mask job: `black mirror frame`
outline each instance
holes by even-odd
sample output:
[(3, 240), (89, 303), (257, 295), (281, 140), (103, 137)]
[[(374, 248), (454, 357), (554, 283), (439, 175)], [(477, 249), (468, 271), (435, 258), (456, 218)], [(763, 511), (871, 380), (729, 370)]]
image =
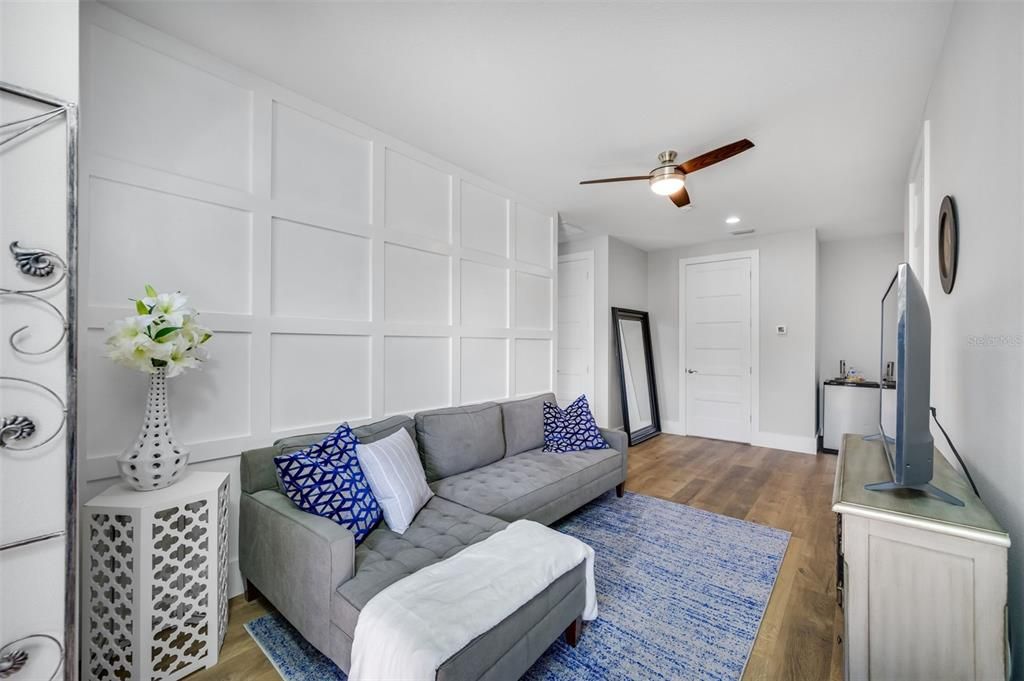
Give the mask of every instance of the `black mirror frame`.
[[(649, 317), (648, 312), (614, 307), (611, 310), (619, 369), (620, 385), (620, 396), (624, 428), (629, 438), (629, 445), (634, 446), (661, 433), (660, 418), (655, 377), (654, 372)], [(630, 429), (623, 357), (623, 341), (620, 320), (635, 320), (641, 323), (652, 418), (651, 425), (636, 431)]]

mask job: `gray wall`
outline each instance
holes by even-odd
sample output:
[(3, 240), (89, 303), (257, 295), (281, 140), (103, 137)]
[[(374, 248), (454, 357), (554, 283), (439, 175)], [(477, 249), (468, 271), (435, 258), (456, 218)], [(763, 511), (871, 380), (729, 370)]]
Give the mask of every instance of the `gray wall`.
[(877, 380), (879, 371), (879, 338), (880, 300), (899, 263), (903, 260), (903, 234), (891, 234), (858, 239), (824, 242), (820, 244), (819, 277), (819, 319), (820, 323), (819, 374), (823, 379), (838, 376), (840, 359), (845, 359), (848, 367), (854, 366), (869, 379)]
[[(614, 238), (609, 238), (609, 306), (643, 310), (648, 310), (648, 253)], [(610, 427), (617, 428), (623, 425), (621, 409), (621, 388), (615, 331), (609, 322), (608, 330), (610, 349), (609, 353), (608, 384), (608, 421)]]
[[(680, 422), (678, 325), (679, 309), (679, 262), (680, 258), (758, 249), (760, 266), (760, 391), (760, 433), (810, 439), (816, 434), (816, 289), (817, 245), (815, 230), (807, 229), (782, 234), (741, 238), (649, 253), (648, 304), (651, 312), (656, 374), (663, 421)], [(787, 336), (775, 336), (775, 324), (787, 324)]]
[[(960, 224), (959, 274), (952, 295), (943, 294), (936, 275), (931, 277), (929, 296), (932, 318), (932, 404), (967, 462), (987, 505), (1011, 534), (1009, 586), (1015, 645), (1015, 678), (1024, 678), (1024, 486), (1022, 371), (1024, 300), (1022, 203), (1024, 134), (1022, 47), (1024, 8), (1018, 4), (958, 3), (954, 9), (924, 115), (931, 128), (930, 235), (934, 236), (937, 211), (943, 195), (950, 194), (957, 200)], [(934, 270), (935, 250), (926, 243), (925, 264)], [(933, 428), (936, 443), (944, 452), (947, 448), (940, 433)]]

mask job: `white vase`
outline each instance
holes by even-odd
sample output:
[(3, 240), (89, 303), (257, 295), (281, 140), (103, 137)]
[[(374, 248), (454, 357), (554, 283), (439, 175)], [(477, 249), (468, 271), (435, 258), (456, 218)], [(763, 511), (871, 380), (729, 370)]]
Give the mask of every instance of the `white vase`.
[(122, 479), (131, 487), (140, 491), (156, 490), (171, 485), (181, 477), (188, 463), (189, 451), (176, 441), (171, 430), (165, 368), (159, 368), (151, 377), (143, 425), (135, 442), (118, 457), (118, 465)]

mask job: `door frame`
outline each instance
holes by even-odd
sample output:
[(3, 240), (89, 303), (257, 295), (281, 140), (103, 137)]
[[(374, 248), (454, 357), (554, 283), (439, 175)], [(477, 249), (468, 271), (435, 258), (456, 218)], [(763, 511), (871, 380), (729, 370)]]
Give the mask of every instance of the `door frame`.
[(679, 407), (678, 411), (680, 434), (688, 435), (686, 392), (686, 269), (687, 265), (718, 262), (749, 258), (751, 282), (750, 302), (751, 320), (750, 324), (751, 362), (750, 400), (751, 416), (750, 443), (758, 441), (760, 432), (759, 423), (759, 327), (760, 323), (759, 304), (759, 249), (753, 249), (679, 259), (678, 334), (679, 341), (677, 374)]
[[(601, 398), (597, 393), (596, 368), (596, 288), (595, 254), (593, 250), (582, 251), (558, 255), (558, 262), (556, 268), (556, 278), (559, 274), (557, 267), (567, 262), (585, 261), (589, 267), (590, 276), (587, 296), (590, 313), (589, 318), (589, 343), (584, 343), (588, 356), (590, 397), (592, 413), (598, 411), (597, 400)], [(558, 353), (558, 323), (556, 318), (555, 327), (556, 337), (554, 351), (556, 361)], [(555, 382), (553, 391), (557, 397), (558, 390), (558, 373), (556, 364)]]

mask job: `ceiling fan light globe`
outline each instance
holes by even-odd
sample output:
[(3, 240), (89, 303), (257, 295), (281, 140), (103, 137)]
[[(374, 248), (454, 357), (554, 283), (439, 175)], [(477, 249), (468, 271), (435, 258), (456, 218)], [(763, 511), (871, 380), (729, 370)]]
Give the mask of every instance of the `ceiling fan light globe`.
[(673, 174), (659, 177), (652, 177), (650, 181), (651, 190), (657, 195), (666, 196), (672, 195), (680, 190), (684, 187), (685, 182), (681, 174)]

